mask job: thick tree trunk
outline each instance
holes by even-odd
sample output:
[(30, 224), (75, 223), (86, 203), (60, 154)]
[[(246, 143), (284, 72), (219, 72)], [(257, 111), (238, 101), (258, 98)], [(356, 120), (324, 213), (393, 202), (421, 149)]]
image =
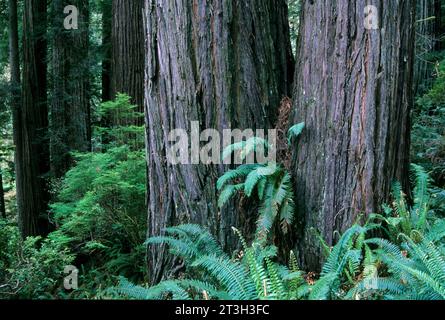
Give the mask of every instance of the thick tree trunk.
[(23, 34), (23, 57), (22, 108), (19, 113), (20, 117), (16, 145), (17, 185), (17, 196), (19, 219), (19, 226), (23, 237), (42, 234), (48, 231), (48, 222), (46, 218), (46, 212), (49, 195), (46, 175), (49, 171), (49, 147), (47, 139), (48, 125), (46, 55), (47, 46), (46, 35), (46, 1), (30, 0), (25, 0), (24, 5)]
[(6, 219), (6, 213), (5, 202), (5, 198), (3, 184), (3, 177), (1, 171), (0, 172), (0, 217)]
[[(138, 106), (137, 112), (144, 113), (144, 67), (145, 63), (144, 50), (145, 41), (144, 36), (143, 15), (144, 1), (113, 0), (112, 5), (112, 30), (111, 41), (112, 45), (111, 74), (111, 94), (113, 99), (117, 93), (124, 93), (129, 95), (132, 99), (132, 103)], [(139, 125), (143, 125), (144, 121), (143, 117), (137, 119), (135, 124)], [(125, 124), (125, 119), (117, 119), (118, 122), (122, 120)]]
[[(198, 223), (208, 227), (226, 249), (231, 249), (237, 244), (230, 227), (235, 226), (243, 228), (247, 220), (254, 224), (255, 218), (237, 213), (235, 206), (229, 206), (222, 211), (218, 210), (215, 182), (224, 170), (223, 166), (209, 165), (172, 165), (167, 162), (166, 151), (169, 146), (168, 135), (171, 130), (183, 128), (191, 133), (191, 121), (199, 121), (202, 130), (213, 128), (219, 130), (234, 128), (244, 129), (269, 128), (274, 124), (281, 98), (289, 94), (293, 73), (293, 65), (287, 21), (287, 7), (284, 0), (233, 1), (229, 0), (216, 0), (212, 2), (202, 0), (156, 1), (147, 1), (146, 9), (147, 57), (145, 99), (148, 177), (148, 236), (160, 235), (166, 226), (187, 222)], [(148, 253), (149, 272), (152, 283), (160, 280), (162, 276), (167, 274), (172, 264), (164, 246), (150, 246)]]
[(335, 242), (335, 231), (342, 232), (357, 220), (358, 215), (381, 211), (381, 203), (387, 202), (393, 180), (400, 180), (405, 188), (408, 184), (410, 124), (410, 110), (412, 103), (412, 81), (413, 75), (415, 0), (389, 1), (370, 1), (377, 6), (378, 29), (365, 29), (365, 8), (370, 2), (363, 0), (352, 1), (341, 0), (337, 1), (303, 1), (294, 95), (295, 123), (306, 122), (305, 132), (295, 147), (294, 166), (296, 201), (298, 210), (305, 218), (305, 229), (300, 245), (300, 254), (303, 266), (311, 270), (319, 270), (321, 258), (319, 241), (313, 229), (318, 230), (330, 246)]
[[(89, 15), (88, 0), (54, 0), (52, 4), (53, 17), (53, 28), (52, 75), (53, 90), (52, 95), (50, 125), (51, 139), (50, 144), (51, 150), (51, 170), (53, 177), (60, 178), (68, 171), (74, 161), (69, 153), (74, 151), (85, 152), (91, 149), (89, 65), (88, 53), (89, 49)], [(74, 5), (78, 10), (78, 29), (65, 30), (64, 25), (65, 14), (63, 9), (69, 5)]]

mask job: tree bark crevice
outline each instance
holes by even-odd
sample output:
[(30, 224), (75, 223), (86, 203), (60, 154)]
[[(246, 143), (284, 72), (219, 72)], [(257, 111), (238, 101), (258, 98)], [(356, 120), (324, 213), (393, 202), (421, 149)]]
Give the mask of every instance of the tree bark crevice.
[(335, 243), (335, 231), (343, 232), (354, 223), (361, 214), (367, 215), (380, 209), (380, 205), (389, 199), (390, 188), (394, 180), (400, 180), (404, 187), (408, 187), (410, 106), (414, 103), (411, 90), (414, 53), (414, 33), (415, 1), (409, 0), (396, 2), (391, 1), (376, 3), (381, 26), (376, 30), (368, 30), (364, 27), (366, 1), (304, 2), (300, 27), (294, 95), (295, 123), (306, 122), (306, 130), (295, 147), (293, 171), (295, 178), (296, 201), (298, 209), (304, 217), (306, 226), (300, 241), (300, 255), (303, 266), (311, 270), (319, 270), (322, 259), (319, 244), (313, 229), (318, 230), (330, 246)]
[[(145, 7), (145, 19), (147, 43), (145, 103), (147, 163), (148, 167), (148, 236), (161, 235), (165, 227), (186, 222), (198, 223), (208, 227), (225, 249), (232, 250), (237, 242), (231, 230), (232, 226), (244, 228), (245, 221), (252, 221), (237, 210), (236, 205), (228, 206), (220, 211), (217, 205), (216, 179), (228, 168), (221, 165), (171, 165), (166, 162), (166, 151), (169, 147), (168, 134), (171, 130), (184, 128), (190, 135), (192, 121), (199, 121), (202, 130), (213, 128), (222, 133), (222, 129), (237, 128), (268, 129), (274, 125), (281, 99), (289, 95), (290, 81), (293, 76), (293, 60), (287, 23), (287, 5), (283, 0), (249, 2), (220, 0), (210, 1), (181, 1), (152, 1)], [(149, 273), (154, 284), (174, 268), (164, 246), (151, 246), (148, 250)]]

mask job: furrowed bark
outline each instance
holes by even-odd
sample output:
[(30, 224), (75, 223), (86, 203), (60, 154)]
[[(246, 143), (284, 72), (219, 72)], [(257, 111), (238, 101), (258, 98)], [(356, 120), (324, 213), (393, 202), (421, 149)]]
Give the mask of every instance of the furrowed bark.
[(46, 64), (47, 60), (46, 19), (47, 1), (25, 0), (24, 5), (23, 34), (23, 59), (24, 63), (23, 72), (21, 109), (19, 113), (19, 122), (16, 144), (17, 187), (18, 217), (20, 230), (23, 237), (45, 234), (49, 228), (49, 224), (46, 215), (47, 206), (49, 198), (47, 175), (49, 171), (48, 117), (47, 96), (47, 75)]
[[(279, 0), (238, 1), (226, 0), (204, 1), (200, 0), (158, 1), (146, 1), (145, 20), (147, 41), (145, 103), (146, 131), (146, 145), (148, 172), (148, 236), (162, 235), (164, 227), (187, 222), (196, 223), (209, 227), (225, 249), (230, 250), (236, 246), (236, 240), (231, 230), (232, 225), (245, 230), (255, 223), (256, 215), (243, 213), (233, 204), (220, 211), (217, 206), (216, 179), (228, 168), (214, 165), (172, 165), (167, 162), (166, 151), (169, 147), (168, 134), (171, 130), (183, 128), (190, 133), (191, 121), (199, 121), (201, 131), (211, 127), (222, 133), (222, 129), (237, 128), (268, 129), (275, 123), (281, 98), (289, 95), (293, 74), (293, 58), (291, 52), (287, 19), (287, 7), (285, 1)], [(149, 246), (148, 251), (149, 274), (153, 283), (168, 275), (175, 262), (170, 260), (165, 246)]]
[[(54, 0), (52, 4), (53, 34), (52, 67), (52, 92), (50, 125), (51, 136), (50, 143), (52, 176), (59, 179), (69, 170), (73, 163), (71, 152), (88, 152), (91, 148), (90, 103), (89, 48), (89, 6), (87, 0), (77, 0), (73, 1), (61, 0)], [(74, 5), (78, 10), (78, 29), (65, 30), (64, 25), (65, 14), (63, 9), (69, 5)]]
[[(144, 64), (145, 60), (144, 53), (144, 36), (143, 15), (144, 1), (113, 0), (112, 5), (112, 26), (111, 41), (112, 45), (111, 74), (111, 95), (113, 99), (117, 93), (123, 93), (128, 94), (132, 99), (132, 103), (138, 106), (137, 111), (143, 114), (144, 110)], [(135, 121), (134, 125), (143, 125), (144, 121), (143, 116)], [(127, 123), (126, 119), (114, 119), (118, 122)]]
[[(406, 191), (408, 186), (410, 127), (410, 109), (413, 103), (412, 90), (414, 50), (414, 38), (415, 0), (389, 1), (345, 1), (306, 1), (302, 2), (302, 14), (298, 47), (294, 101), (294, 123), (306, 122), (305, 132), (295, 146), (293, 171), (295, 179), (296, 205), (305, 220), (305, 229), (300, 241), (300, 258), (303, 266), (309, 270), (319, 270), (322, 260), (319, 241), (314, 233), (315, 228), (330, 246), (335, 243), (335, 231), (343, 232), (355, 222), (359, 216), (381, 211), (381, 205), (389, 200), (390, 189), (394, 180), (400, 180)], [(379, 25), (377, 30), (368, 30), (364, 27), (365, 7), (369, 4), (375, 5), (378, 11)]]

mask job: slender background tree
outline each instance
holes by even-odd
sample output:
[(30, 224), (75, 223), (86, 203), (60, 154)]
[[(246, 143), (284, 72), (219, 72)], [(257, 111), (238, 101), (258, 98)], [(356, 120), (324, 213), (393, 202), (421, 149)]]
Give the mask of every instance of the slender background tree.
[[(112, 0), (112, 7), (111, 54), (111, 95), (114, 99), (117, 93), (124, 93), (129, 95), (132, 99), (132, 103), (138, 106), (137, 111), (143, 114), (144, 110), (143, 104), (144, 98), (144, 67), (145, 63), (144, 49), (145, 43), (144, 36), (143, 15), (144, 1)], [(141, 125), (144, 121), (143, 117), (137, 118), (136, 124)], [(125, 121), (125, 119), (116, 119), (116, 121)]]
[(436, 0), (417, 0), (416, 29), (416, 55), (414, 73), (414, 92), (421, 93), (430, 88), (433, 81), (432, 73), (434, 74), (437, 61), (431, 58), (430, 56), (437, 46), (438, 36), (436, 33), (436, 28), (437, 24), (436, 20), (440, 20), (440, 12), (439, 12), (436, 4)]
[(6, 218), (6, 217), (5, 198), (3, 184), (3, 176), (1, 170), (0, 171), (0, 215), (2, 218)]
[[(10, 75), (10, 85), (11, 95), (10, 99), (13, 127), (13, 139), (16, 147), (14, 156), (16, 181), (20, 179), (21, 182), (17, 182), (17, 188), (18, 190), (19, 185), (23, 180), (20, 161), (23, 159), (22, 150), (17, 147), (21, 140), (22, 142), (21, 115), (20, 116), (21, 109), (21, 103), (20, 88), (21, 84), (19, 52), (19, 40), (18, 23), (17, 0), (9, 0), (8, 4), (9, 10), (9, 53)], [(16, 193), (18, 207), (23, 201), (21, 193), (17, 190)]]
[[(53, 0), (52, 5), (52, 50), (51, 65), (52, 83), (50, 117), (51, 170), (53, 177), (58, 178), (63, 176), (73, 163), (71, 152), (85, 152), (91, 149), (90, 103), (89, 46), (89, 9), (88, 0), (67, 1), (63, 0)], [(73, 4), (77, 9), (77, 29), (65, 29), (64, 22), (68, 14), (64, 12), (64, 8)]]
[(101, 49), (102, 57), (102, 71), (101, 75), (102, 83), (102, 101), (105, 102), (111, 100), (111, 61), (112, 57), (111, 50), (112, 16), (112, 1), (103, 0), (100, 2), (100, 6), (102, 18), (102, 45)]

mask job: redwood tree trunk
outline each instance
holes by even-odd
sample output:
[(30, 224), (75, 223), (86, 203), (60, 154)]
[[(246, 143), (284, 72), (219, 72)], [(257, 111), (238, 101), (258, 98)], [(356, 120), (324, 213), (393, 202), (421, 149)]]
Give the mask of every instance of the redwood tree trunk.
[[(112, 49), (111, 70), (111, 96), (114, 98), (117, 93), (124, 93), (129, 95), (132, 99), (132, 103), (138, 106), (137, 112), (144, 113), (144, 66), (145, 62), (144, 51), (144, 47), (145, 41), (144, 36), (143, 15), (144, 1), (113, 0), (112, 5), (112, 22), (111, 45)], [(138, 125), (142, 125), (144, 121), (142, 117), (136, 121)], [(121, 121), (126, 119), (117, 119)]]
[[(51, 174), (56, 178), (62, 177), (71, 166), (73, 162), (70, 152), (86, 152), (91, 148), (90, 109), (89, 61), (88, 57), (89, 47), (89, 15), (88, 0), (54, 0), (52, 4), (53, 8), (53, 30), (52, 73), (53, 86), (50, 123), (51, 127)], [(78, 10), (78, 30), (64, 30), (63, 23), (66, 15), (63, 9), (68, 5), (74, 5)]]
[(23, 65), (22, 100), (21, 109), (19, 113), (19, 126), (14, 130), (18, 130), (16, 144), (17, 188), (17, 197), (19, 226), (23, 237), (43, 234), (48, 231), (48, 222), (46, 218), (46, 213), (49, 196), (46, 175), (49, 171), (49, 146), (47, 138), (48, 126), (46, 55), (47, 46), (46, 35), (46, 1), (34, 0), (24, 0), (23, 36)]
[[(287, 7), (284, 0), (274, 0), (242, 1), (224, 0), (207, 1), (201, 0), (155, 1), (147, 1), (146, 9), (147, 57), (145, 99), (146, 127), (146, 144), (148, 171), (148, 236), (160, 235), (166, 226), (187, 222), (198, 223), (208, 227), (226, 249), (232, 249), (236, 242), (231, 230), (232, 226), (243, 227), (244, 221), (253, 222), (255, 218), (238, 214), (235, 206), (229, 206), (221, 212), (217, 206), (216, 180), (223, 172), (223, 166), (209, 165), (171, 165), (167, 162), (168, 134), (171, 130), (181, 128), (190, 133), (191, 121), (199, 121), (202, 130), (212, 128), (219, 130), (231, 128), (270, 128), (275, 120), (281, 97), (289, 94), (293, 73), (293, 61), (290, 45), (287, 18)], [(164, 246), (150, 246), (148, 252), (149, 273), (153, 282), (159, 281), (171, 268), (172, 262), (168, 260), (168, 255)]]
[(320, 245), (313, 229), (318, 230), (330, 246), (335, 242), (335, 231), (343, 232), (361, 215), (381, 211), (381, 203), (387, 202), (393, 180), (400, 180), (406, 189), (408, 182), (410, 127), (410, 110), (412, 103), (412, 81), (413, 75), (415, 0), (389, 1), (372, 1), (378, 8), (379, 25), (377, 30), (369, 30), (364, 27), (365, 16), (364, 9), (371, 2), (363, 0), (352, 1), (341, 0), (337, 1), (303, 1), (294, 95), (295, 123), (306, 122), (306, 130), (295, 147), (294, 166), (296, 201), (298, 210), (305, 218), (305, 230), (300, 243), (300, 256), (303, 266), (311, 270), (319, 269), (321, 260)]
[(3, 177), (1, 171), (0, 172), (0, 217), (7, 219), (6, 218), (6, 214), (5, 201), (3, 183)]

